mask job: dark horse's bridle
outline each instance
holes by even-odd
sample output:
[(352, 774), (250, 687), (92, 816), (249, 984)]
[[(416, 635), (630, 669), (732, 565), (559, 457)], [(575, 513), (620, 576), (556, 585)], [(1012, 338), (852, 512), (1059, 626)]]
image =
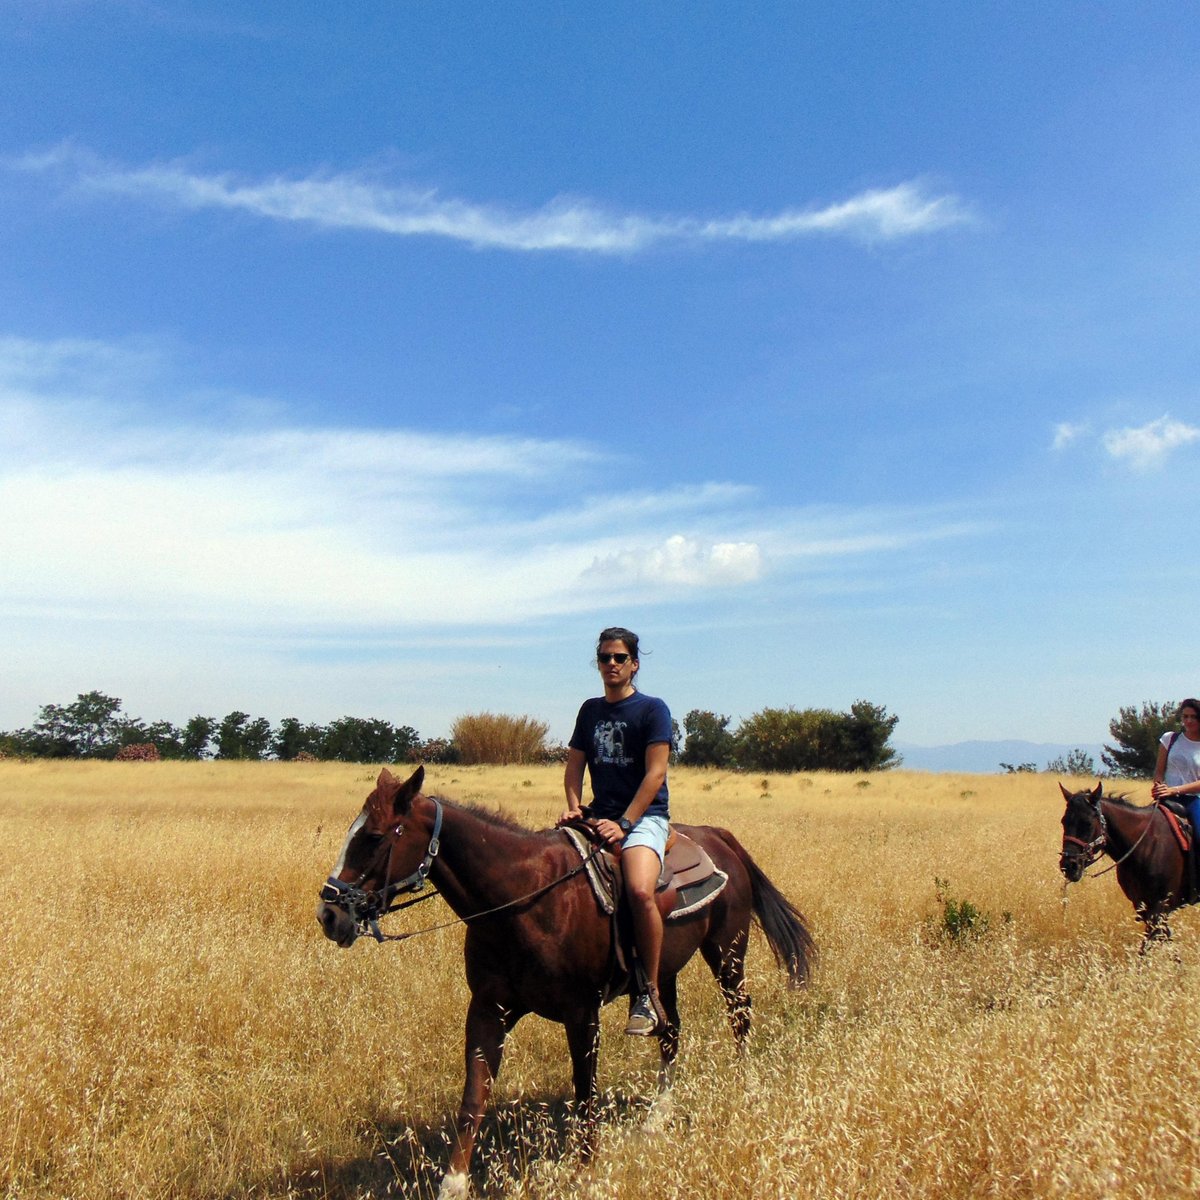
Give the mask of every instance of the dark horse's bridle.
[[(330, 875), (318, 895), (323, 902), (344, 912), (353, 921), (358, 935), (370, 934), (377, 942), (400, 941), (427, 932), (474, 920), (526, 904), (585, 871), (603, 848), (599, 844), (576, 866), (534, 891), (491, 909), (423, 930), (400, 934), (384, 934), (378, 922), (383, 916), (435, 897), (437, 891), (398, 903), (395, 898), (404, 893), (415, 893), (423, 890), (439, 852), (444, 809), (437, 797), (428, 797), (435, 806), (435, 820), (429, 843), (421, 862), (415, 870), (403, 879), (387, 884), (396, 837), (401, 831), (398, 825), (387, 834), (374, 835), (385, 839), (387, 855), (382, 874), (385, 884), (380, 889), (365, 889)], [(371, 876), (384, 852), (382, 843), (367, 868), (359, 875), (360, 880)]]
[[(1083, 859), (1080, 875), (1097, 862), (1109, 845), (1107, 821), (1102, 808), (1102, 796), (1093, 797), (1089, 792), (1088, 804), (1094, 811), (1099, 824), (1099, 833), (1090, 842), (1064, 833), (1063, 842), (1065, 846), (1060, 859), (1065, 862), (1068, 856), (1065, 847), (1068, 842), (1082, 848), (1070, 857), (1074, 859)], [(1090, 877), (1094, 878), (1107, 873), (1124, 863), (1137, 849), (1149, 833), (1152, 820), (1152, 815), (1141, 834), (1123, 855), (1103, 870)], [(1158, 808), (1160, 803), (1156, 800), (1150, 808)]]
[(1066, 847), (1068, 843), (1081, 848), (1069, 857), (1082, 860), (1081, 873), (1096, 863), (1103, 853), (1108, 843), (1107, 821), (1102, 810), (1099, 798), (1092, 799), (1089, 792), (1088, 806), (1095, 812), (1099, 825), (1099, 834), (1089, 841), (1064, 833), (1063, 840), (1064, 848), (1061, 857), (1065, 863), (1068, 857)]
[[(322, 901), (345, 912), (353, 922), (359, 935), (371, 934), (379, 943), (391, 939), (380, 930), (379, 921), (382, 916), (435, 896), (436, 892), (400, 903), (395, 902), (399, 894), (420, 892), (424, 889), (434, 862), (440, 850), (440, 838), (443, 820), (443, 807), (440, 801), (431, 797), (435, 810), (434, 826), (422, 861), (412, 873), (398, 881), (387, 883), (395, 844), (394, 836), (400, 827), (391, 831), (392, 836), (379, 834), (386, 842), (386, 861), (383, 866), (384, 887), (377, 889), (366, 889), (330, 876), (320, 891)], [(359, 879), (369, 878), (382, 856), (385, 846), (381, 844), (371, 862)]]

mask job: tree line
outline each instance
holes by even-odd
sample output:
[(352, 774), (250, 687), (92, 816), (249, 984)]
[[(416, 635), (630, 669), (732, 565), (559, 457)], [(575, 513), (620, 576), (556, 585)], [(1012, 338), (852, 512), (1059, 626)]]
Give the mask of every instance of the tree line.
[[(127, 758), (373, 762), (486, 763), (563, 761), (566, 749), (547, 740), (548, 726), (531, 718), (482, 713), (458, 717), (448, 738), (423, 739), (413, 727), (371, 718), (343, 717), (327, 725), (310, 724), (289, 716), (276, 725), (237, 709), (220, 719), (198, 714), (180, 727), (163, 720), (148, 722), (122, 713), (122, 700), (94, 691), (79, 695), (73, 703), (44, 705), (31, 726), (0, 734), (0, 752), (27, 757), (112, 759)], [(764, 708), (730, 731), (730, 717), (699, 710), (688, 712), (682, 729), (674, 722), (674, 760), (689, 765), (765, 771), (867, 771), (894, 768), (901, 759), (888, 742), (899, 719), (881, 706), (858, 700), (845, 714), (826, 709)]]
[[(0, 734), (0, 754), (43, 758), (85, 758), (150, 757), (181, 760), (314, 760), (356, 762), (497, 763), (562, 761), (566, 749), (547, 740), (547, 725), (531, 718), (482, 713), (458, 717), (448, 738), (422, 738), (415, 728), (375, 718), (342, 717), (324, 726), (287, 717), (276, 725), (236, 709), (222, 718), (197, 715), (179, 727), (166, 720), (148, 722), (122, 713), (122, 700), (94, 691), (79, 695), (72, 704), (44, 704), (31, 726)], [(899, 718), (879, 705), (859, 699), (845, 713), (823, 708), (765, 708), (730, 729), (731, 717), (696, 709), (685, 715), (682, 730), (675, 721), (674, 759), (685, 765), (761, 771), (869, 771), (895, 768), (903, 760), (889, 742)], [(1100, 771), (1089, 753), (1076, 749), (1046, 765), (1049, 773), (1134, 779), (1152, 776), (1163, 733), (1177, 728), (1175, 701), (1147, 702), (1122, 707), (1108, 725), (1112, 743), (1105, 743)], [(1038, 771), (1035, 763), (1000, 764), (1001, 770), (1011, 773)]]
[(71, 704), (43, 706), (32, 726), (0, 734), (0, 751), (27, 757), (115, 759), (127, 748), (153, 748), (155, 758), (179, 760), (222, 759), (230, 760), (309, 759), (352, 762), (444, 761), (448, 751), (445, 739), (422, 740), (416, 730), (407, 725), (397, 727), (384, 720), (344, 717), (322, 726), (287, 717), (275, 727), (268, 720), (235, 710), (221, 719), (197, 714), (180, 727), (164, 720), (149, 722), (123, 714), (121, 700), (96, 691), (81, 694)]

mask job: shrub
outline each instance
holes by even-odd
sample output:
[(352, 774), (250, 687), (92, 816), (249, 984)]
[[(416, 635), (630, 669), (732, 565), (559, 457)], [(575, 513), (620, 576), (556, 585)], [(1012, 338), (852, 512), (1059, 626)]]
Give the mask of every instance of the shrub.
[[(949, 893), (950, 881), (935, 876), (935, 894), (942, 911), (940, 922), (934, 919), (927, 920), (927, 929), (936, 940), (962, 946), (984, 938), (992, 926), (992, 917), (966, 898), (953, 898)], [(1011, 922), (1012, 914), (1006, 911), (1002, 916), (1005, 923)]]
[(465, 764), (492, 764), (497, 765), (539, 763), (545, 760), (548, 724), (527, 716), (518, 717), (486, 713), (459, 716), (452, 727), (451, 738), (457, 748), (460, 761)]
[(115, 754), (114, 761), (121, 762), (156, 762), (161, 761), (161, 755), (157, 746), (152, 743), (136, 743), (122, 746)]
[(419, 743), (414, 749), (414, 761), (437, 765), (447, 765), (456, 763), (460, 761), (457, 748), (451, 740), (442, 738), (429, 738)]
[(744, 770), (789, 771), (866, 771), (888, 769), (900, 761), (888, 741), (899, 718), (887, 714), (883, 707), (858, 700), (847, 714), (827, 709), (764, 709), (743, 721), (733, 736), (733, 755), (736, 766)]

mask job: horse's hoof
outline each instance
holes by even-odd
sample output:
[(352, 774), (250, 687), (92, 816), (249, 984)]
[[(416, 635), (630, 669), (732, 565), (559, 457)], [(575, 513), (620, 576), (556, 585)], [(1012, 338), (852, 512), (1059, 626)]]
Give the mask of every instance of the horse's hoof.
[(650, 1135), (656, 1135), (665, 1131), (672, 1122), (674, 1115), (674, 1101), (671, 1092), (664, 1092), (657, 1097), (653, 1103), (641, 1128), (643, 1133)]
[(438, 1192), (438, 1200), (467, 1200), (470, 1188), (468, 1175), (464, 1172), (451, 1172), (444, 1176)]

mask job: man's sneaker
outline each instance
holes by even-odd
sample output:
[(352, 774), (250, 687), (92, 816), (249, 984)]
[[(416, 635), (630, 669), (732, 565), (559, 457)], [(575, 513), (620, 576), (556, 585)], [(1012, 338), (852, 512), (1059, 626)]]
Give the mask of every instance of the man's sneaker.
[(659, 1021), (649, 993), (642, 993), (635, 1000), (631, 1006), (629, 1016), (625, 1030), (626, 1035), (643, 1036), (651, 1036), (658, 1032)]

